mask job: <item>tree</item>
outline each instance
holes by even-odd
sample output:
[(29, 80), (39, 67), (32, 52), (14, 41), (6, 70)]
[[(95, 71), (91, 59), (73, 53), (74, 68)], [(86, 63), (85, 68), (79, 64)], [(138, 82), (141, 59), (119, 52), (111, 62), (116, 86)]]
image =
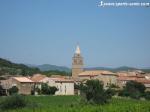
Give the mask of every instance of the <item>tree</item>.
[(150, 91), (146, 91), (148, 92), (145, 92), (144, 96), (146, 100), (150, 100)]
[(53, 95), (54, 95), (57, 90), (58, 92), (58, 89), (54, 86), (50, 87), (49, 88), (50, 94)]
[(135, 99), (139, 99), (144, 93), (146, 88), (145, 88), (144, 84), (134, 81), (131, 81), (127, 82), (125, 87), (124, 87), (122, 91), (121, 90), (119, 94), (120, 96), (124, 96), (128, 97), (128, 96)]
[(42, 94), (48, 95), (52, 95), (55, 94), (55, 93), (58, 89), (56, 87), (52, 86), (53, 87), (49, 86), (48, 85), (47, 83), (43, 83), (41, 86), (41, 90)]
[(26, 106), (28, 102), (27, 101), (24, 96), (18, 95), (16, 94), (11, 96), (5, 97), (4, 101), (3, 99), (1, 103), (0, 101), (0, 107), (2, 110), (13, 109), (22, 108)]
[(110, 92), (105, 91), (103, 87), (103, 82), (102, 82), (98, 80), (87, 80), (85, 84), (81, 84), (80, 87), (81, 92), (81, 96), (86, 99), (87, 102), (98, 104), (102, 104), (107, 103), (110, 98), (111, 94), (107, 94)]
[(2, 86), (0, 84), (0, 96), (6, 95), (6, 93)]
[(13, 86), (13, 87), (8, 90), (8, 91), (10, 95), (17, 94), (19, 89), (15, 86)]

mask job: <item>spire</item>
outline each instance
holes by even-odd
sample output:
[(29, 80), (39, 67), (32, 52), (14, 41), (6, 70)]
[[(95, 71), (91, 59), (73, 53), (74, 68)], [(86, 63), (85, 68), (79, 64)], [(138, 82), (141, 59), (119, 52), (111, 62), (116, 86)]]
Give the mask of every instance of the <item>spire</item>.
[(77, 45), (75, 53), (78, 54), (80, 54), (81, 53), (79, 45)]

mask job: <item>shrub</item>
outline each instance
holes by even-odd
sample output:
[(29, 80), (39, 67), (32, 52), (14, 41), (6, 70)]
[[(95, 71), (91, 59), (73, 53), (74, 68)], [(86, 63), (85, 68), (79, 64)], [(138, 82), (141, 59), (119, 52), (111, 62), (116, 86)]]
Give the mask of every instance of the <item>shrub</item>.
[(48, 84), (44, 83), (42, 83), (41, 88), (42, 95), (43, 94), (49, 94), (49, 88)]
[(58, 89), (56, 87), (52, 86), (53, 87), (49, 87), (50, 94), (53, 95), (54, 95), (57, 90), (58, 92)]
[(144, 97), (146, 100), (150, 100), (150, 91), (146, 91), (148, 92), (145, 92)]
[(41, 86), (41, 90), (42, 94), (48, 95), (52, 95), (56, 93), (55, 92), (58, 90), (56, 87), (52, 86), (53, 87), (48, 86), (48, 84), (47, 83), (43, 83)]
[(86, 80), (88, 81), (84, 84), (81, 84), (80, 86), (81, 94), (82, 98), (86, 99), (87, 102), (97, 104), (103, 104), (107, 103), (109, 99), (110, 99), (112, 94), (109, 94), (112, 92), (105, 91), (103, 87), (103, 83), (101, 81), (97, 80)]
[(0, 84), (0, 96), (6, 95), (6, 93), (2, 86)]
[(13, 95), (5, 98), (0, 104), (1, 109), (5, 109), (4, 110), (8, 109), (12, 109), (21, 108), (25, 107), (27, 103), (24, 96), (19, 95), (15, 94), (17, 95)]
[(108, 99), (109, 99), (116, 94), (116, 91), (114, 89), (110, 89), (110, 88), (106, 90), (105, 93), (106, 94)]
[(18, 88), (15, 86), (13, 86), (13, 87), (8, 90), (8, 91), (10, 95), (17, 94), (18, 92)]
[(130, 97), (134, 99), (140, 99), (140, 96), (141, 98), (144, 93), (146, 88), (145, 88), (144, 84), (134, 81), (129, 81), (128, 83), (127, 81), (125, 88), (124, 86), (123, 90), (119, 92), (119, 95), (122, 96)]

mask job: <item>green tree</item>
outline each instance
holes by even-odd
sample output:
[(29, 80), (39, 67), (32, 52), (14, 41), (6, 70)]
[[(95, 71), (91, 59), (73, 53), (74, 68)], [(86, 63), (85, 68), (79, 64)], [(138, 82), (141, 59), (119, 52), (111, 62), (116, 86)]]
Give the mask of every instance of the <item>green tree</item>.
[(8, 91), (10, 95), (17, 94), (19, 89), (15, 86), (14, 86), (12, 87), (8, 90)]
[(111, 98), (111, 94), (106, 90), (104, 90), (103, 86), (103, 82), (102, 82), (98, 80), (87, 80), (85, 84), (81, 84), (80, 87), (81, 92), (81, 96), (86, 99), (86, 101), (91, 103), (98, 104), (103, 104), (107, 103), (110, 98)]
[(144, 84), (134, 81), (129, 81), (129, 83), (128, 81), (122, 91), (121, 90), (119, 94), (120, 96), (124, 96), (128, 97), (128, 96), (135, 99), (139, 99), (144, 93), (146, 88), (145, 88)]
[(56, 87), (52, 86), (53, 87), (49, 86), (48, 85), (47, 83), (43, 83), (41, 86), (41, 93), (47, 95), (51, 95), (55, 94), (55, 93), (58, 89)]
[(150, 100), (150, 91), (146, 91), (148, 92), (145, 92), (144, 96), (146, 100)]

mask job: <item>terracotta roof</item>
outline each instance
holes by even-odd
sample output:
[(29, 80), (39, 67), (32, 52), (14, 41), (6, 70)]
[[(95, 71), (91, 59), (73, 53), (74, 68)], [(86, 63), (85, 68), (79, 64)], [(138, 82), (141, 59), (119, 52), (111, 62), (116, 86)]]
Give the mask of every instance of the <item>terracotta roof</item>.
[(56, 82), (69, 82), (73, 83), (75, 81), (71, 79), (59, 78), (50, 78), (50, 79), (55, 81)]
[(135, 81), (145, 84), (150, 84), (150, 80), (149, 80), (145, 78), (139, 78)]
[(101, 70), (87, 70), (89, 71), (85, 71), (79, 74), (78, 76), (80, 77), (81, 75), (81, 77), (84, 76), (92, 76), (105, 75), (115, 75), (113, 72)]
[(31, 80), (37, 82), (38, 82), (46, 77), (45, 75), (37, 74), (35, 74), (35, 76), (34, 74), (32, 78), (31, 76)]
[(49, 77), (56, 78), (65, 78), (67, 76), (57, 75), (52, 75)]
[(123, 76), (119, 76), (118, 78), (117, 76), (117, 80), (122, 81), (135, 81), (136, 79), (136, 77)]
[(20, 82), (28, 82), (32, 83), (33, 81), (26, 77), (11, 77), (14, 79)]
[(145, 78), (141, 78), (134, 76), (136, 77), (125, 76), (121, 76), (117, 78), (117, 80), (122, 81), (135, 81), (145, 84), (150, 84), (150, 80)]

